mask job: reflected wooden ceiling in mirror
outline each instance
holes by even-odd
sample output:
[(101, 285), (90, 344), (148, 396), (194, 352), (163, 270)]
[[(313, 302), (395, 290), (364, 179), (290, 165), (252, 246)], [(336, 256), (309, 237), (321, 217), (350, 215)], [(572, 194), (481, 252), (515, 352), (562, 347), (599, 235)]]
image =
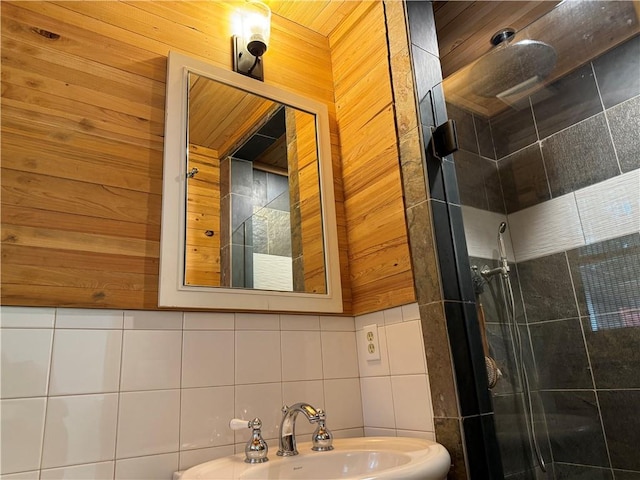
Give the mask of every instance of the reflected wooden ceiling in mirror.
[(256, 126), (260, 121), (278, 108), (276, 103), (242, 90), (230, 88), (226, 85), (218, 82), (214, 82), (197, 75), (190, 75), (189, 104), (189, 137), (190, 143), (217, 151), (220, 158), (229, 154), (246, 139), (246, 134), (256, 130)]

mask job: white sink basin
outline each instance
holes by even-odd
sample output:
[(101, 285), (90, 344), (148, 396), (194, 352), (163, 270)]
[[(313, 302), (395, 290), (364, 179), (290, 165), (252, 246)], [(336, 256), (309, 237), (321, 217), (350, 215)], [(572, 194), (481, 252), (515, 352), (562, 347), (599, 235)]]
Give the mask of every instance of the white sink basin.
[(412, 438), (396, 437), (368, 437), (362, 438), (334, 439), (334, 450), (327, 452), (312, 452), (310, 443), (298, 443), (299, 455), (292, 457), (280, 457), (275, 454), (277, 449), (269, 448), (269, 462), (258, 464), (248, 464), (244, 462), (244, 453), (223, 458), (195, 466), (182, 473), (179, 480), (193, 480), (197, 479), (218, 480), (328, 480), (336, 479), (351, 480), (399, 480), (444, 480), (450, 467), (450, 457), (444, 446), (432, 441)]

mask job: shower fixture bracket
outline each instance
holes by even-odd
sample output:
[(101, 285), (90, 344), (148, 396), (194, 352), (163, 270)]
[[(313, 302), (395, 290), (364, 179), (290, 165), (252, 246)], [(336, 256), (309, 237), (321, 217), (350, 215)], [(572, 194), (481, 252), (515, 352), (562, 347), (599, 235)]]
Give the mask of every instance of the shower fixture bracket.
[(437, 158), (440, 159), (458, 150), (459, 148), (456, 125), (455, 120), (450, 119), (445, 122), (436, 128), (432, 128), (432, 137), (431, 142), (433, 155)]

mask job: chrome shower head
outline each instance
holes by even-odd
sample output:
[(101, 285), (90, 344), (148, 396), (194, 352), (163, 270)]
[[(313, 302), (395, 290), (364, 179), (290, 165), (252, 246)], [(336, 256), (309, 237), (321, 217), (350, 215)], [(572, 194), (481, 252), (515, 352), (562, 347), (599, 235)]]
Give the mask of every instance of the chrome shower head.
[(500, 234), (504, 234), (506, 230), (507, 226), (506, 222), (501, 222), (499, 226), (499, 232)]
[(511, 29), (505, 29), (493, 35), (491, 42), (494, 46), (491, 50), (477, 61), (471, 68), (469, 76), (473, 91), (478, 95), (484, 97), (506, 97), (527, 90), (548, 76), (555, 67), (557, 59), (557, 53), (552, 46), (538, 40), (525, 39), (512, 43), (516, 32)]

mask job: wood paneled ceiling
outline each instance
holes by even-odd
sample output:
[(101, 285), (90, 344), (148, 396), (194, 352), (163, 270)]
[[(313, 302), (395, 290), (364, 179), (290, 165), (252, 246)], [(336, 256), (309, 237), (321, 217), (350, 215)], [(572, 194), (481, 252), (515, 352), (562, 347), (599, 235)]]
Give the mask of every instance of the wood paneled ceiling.
[(371, 0), (318, 0), (312, 1), (306, 0), (263, 0), (271, 9), (273, 14), (281, 16), (310, 29), (324, 36), (328, 36), (362, 1), (373, 1)]

